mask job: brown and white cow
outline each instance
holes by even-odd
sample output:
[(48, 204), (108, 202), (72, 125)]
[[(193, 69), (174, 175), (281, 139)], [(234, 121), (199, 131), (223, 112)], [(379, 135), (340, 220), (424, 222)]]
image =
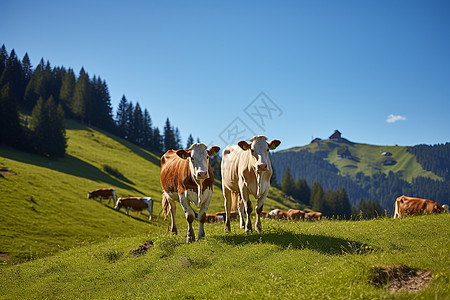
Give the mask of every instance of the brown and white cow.
[[(267, 137), (259, 135), (252, 138), (248, 144), (246, 141), (241, 141), (236, 145), (229, 145), (223, 151), (223, 156), (221, 165), (222, 183), (223, 192), (225, 200), (226, 219), (225, 224), (225, 230), (230, 231), (230, 213), (232, 202), (232, 198), (237, 198), (238, 202), (238, 210), (240, 217), (240, 227), (245, 229), (246, 233), (252, 231), (252, 228), (250, 216), (252, 208), (251, 202), (248, 196), (252, 195), (258, 200), (255, 207), (256, 217), (255, 231), (261, 232), (261, 221), (260, 219), (265, 199), (269, 191), (270, 185), (270, 179), (273, 173), (271, 164), (269, 158), (269, 150), (273, 150), (277, 148), (282, 141), (274, 140), (267, 144)], [(244, 223), (244, 214), (247, 216)]]
[(305, 217), (305, 211), (299, 210), (289, 209), (288, 212), (288, 218), (291, 220), (303, 220)]
[(410, 197), (402, 195), (396, 199), (394, 206), (394, 219), (400, 217), (404, 215), (417, 215), (424, 214), (439, 213), (447, 211), (441, 206), (432, 200)]
[(167, 216), (170, 212), (172, 222), (171, 227), (172, 233), (177, 234), (177, 228), (175, 222), (176, 206), (174, 201), (178, 200), (183, 208), (188, 225), (187, 238), (187, 242), (195, 241), (195, 235), (192, 227), (192, 223), (195, 218), (194, 212), (190, 205), (190, 202), (194, 203), (199, 210), (198, 216), (199, 224), (199, 231), (198, 235), (199, 239), (205, 236), (203, 224), (206, 220), (206, 212), (210, 203), (213, 189), (214, 176), (210, 165), (209, 158), (216, 155), (221, 148), (214, 146), (209, 149), (202, 143), (194, 143), (189, 149), (169, 150), (161, 157), (161, 185), (164, 192), (163, 194), (162, 205)]
[(112, 198), (114, 203), (116, 202), (116, 193), (114, 188), (100, 188), (98, 189), (88, 192), (88, 199), (95, 199), (99, 198), (101, 203), (102, 198), (103, 199), (109, 199), (108, 201), (108, 205), (110, 202)]
[(129, 210), (137, 211), (141, 211), (146, 209), (149, 213), (149, 220), (152, 220), (153, 205), (153, 201), (151, 197), (122, 197), (124, 198), (119, 198), (116, 203), (115, 209), (118, 210), (123, 207), (126, 209), (126, 214), (129, 215)]
[(315, 219), (317, 220), (321, 220), (322, 216), (322, 212), (306, 212), (305, 215), (305, 220), (311, 220)]

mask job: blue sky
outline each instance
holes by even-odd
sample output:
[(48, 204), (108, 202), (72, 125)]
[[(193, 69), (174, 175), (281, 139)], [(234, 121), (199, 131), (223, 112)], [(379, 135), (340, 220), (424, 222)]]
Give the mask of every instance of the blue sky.
[(148, 109), (155, 125), (162, 128), (167, 117), (179, 129), (185, 143), (190, 132), (208, 145), (215, 144), (222, 147), (241, 138), (248, 139), (255, 133), (282, 140), (281, 149), (308, 144), (313, 137), (327, 138), (336, 128), (351, 141), (381, 145), (408, 145), (446, 143), (450, 141), (450, 1), (440, 1), (215, 1), (16, 1), (0, 2), (0, 44), (5, 44), (9, 52), (13, 47), (21, 59), (27, 51), (34, 67), (43, 58), (55, 66), (72, 67), (77, 74), (83, 65), (91, 77), (98, 75), (108, 83), (114, 110), (122, 95)]

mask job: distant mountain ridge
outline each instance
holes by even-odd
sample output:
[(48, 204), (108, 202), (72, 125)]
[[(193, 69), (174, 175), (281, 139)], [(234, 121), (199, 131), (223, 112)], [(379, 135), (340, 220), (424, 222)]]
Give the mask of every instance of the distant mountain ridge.
[(325, 189), (336, 189), (345, 188), (352, 204), (357, 204), (361, 199), (378, 201), (386, 209), (391, 210), (395, 199), (402, 194), (432, 199), (442, 204), (450, 199), (450, 183), (449, 179), (450, 159), (450, 143), (430, 146), (420, 145), (412, 147), (394, 146), (379, 146), (352, 142), (342, 137), (341, 133), (337, 130), (327, 139), (316, 138), (309, 144), (305, 146), (292, 148), (274, 153), (271, 157), (272, 164), (275, 171), (277, 183), (281, 183), (283, 175), (288, 165), (294, 179), (305, 178), (310, 186), (317, 180)]

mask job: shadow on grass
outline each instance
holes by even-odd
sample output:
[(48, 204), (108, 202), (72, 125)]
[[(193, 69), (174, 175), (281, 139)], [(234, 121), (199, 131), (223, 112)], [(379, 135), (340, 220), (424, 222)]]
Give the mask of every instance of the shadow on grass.
[(373, 250), (362, 243), (328, 236), (303, 234), (297, 234), (287, 231), (279, 231), (275, 232), (271, 232), (258, 234), (228, 234), (213, 237), (216, 239), (227, 244), (234, 245), (257, 244), (270, 244), (278, 246), (284, 249), (297, 249), (301, 250), (306, 249), (317, 251), (324, 254), (336, 255), (355, 254), (362, 254)]
[[(39, 155), (23, 152), (7, 147), (0, 147), (0, 156), (13, 160), (28, 164), (46, 168), (79, 177), (85, 178), (90, 180), (103, 182), (109, 185), (124, 189), (133, 190), (142, 194), (142, 192), (135, 188), (125, 183), (120, 181), (96, 167), (88, 163), (73, 156), (66, 154), (64, 158), (50, 159)], [(83, 196), (86, 192), (88, 191), (83, 191)]]

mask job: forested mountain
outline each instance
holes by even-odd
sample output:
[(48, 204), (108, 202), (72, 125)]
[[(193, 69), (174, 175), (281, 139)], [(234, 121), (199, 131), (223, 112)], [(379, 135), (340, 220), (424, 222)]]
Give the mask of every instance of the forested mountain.
[(271, 154), (271, 161), (277, 177), (277, 183), (281, 185), (283, 178), (279, 175), (285, 173), (288, 167), (294, 181), (302, 178), (306, 180), (310, 187), (314, 182), (319, 182), (325, 190), (329, 189), (334, 190), (344, 188), (348, 194), (351, 204), (357, 206), (361, 199), (378, 202), (385, 209), (392, 210), (395, 199), (402, 194), (416, 197), (432, 199), (441, 204), (447, 203), (450, 198), (450, 182), (449, 178), (450, 156), (450, 143), (429, 146), (425, 145), (420, 145), (412, 147), (401, 147), (397, 146), (385, 147), (353, 143), (343, 138), (322, 140), (318, 139), (306, 146), (293, 148)]

